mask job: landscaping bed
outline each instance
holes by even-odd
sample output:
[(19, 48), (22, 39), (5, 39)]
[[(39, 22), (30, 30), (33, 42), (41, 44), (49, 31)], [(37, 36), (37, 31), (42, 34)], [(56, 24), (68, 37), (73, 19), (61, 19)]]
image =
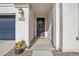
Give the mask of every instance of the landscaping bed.
[(79, 52), (63, 52), (56, 50), (54, 50), (52, 51), (54, 56), (79, 56)]
[(32, 51), (30, 50), (26, 50), (20, 54), (15, 54), (15, 49), (13, 49), (6, 54), (3, 56), (32, 56)]

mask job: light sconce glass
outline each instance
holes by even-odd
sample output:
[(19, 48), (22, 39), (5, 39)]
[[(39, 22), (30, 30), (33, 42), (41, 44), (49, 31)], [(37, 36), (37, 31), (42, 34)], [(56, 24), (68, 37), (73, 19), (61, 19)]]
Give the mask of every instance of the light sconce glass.
[(24, 14), (24, 12), (22, 8), (19, 9), (19, 14)]
[(24, 16), (24, 12), (22, 8), (19, 9), (19, 14), (21, 14), (21, 18), (20, 16), (19, 21), (24, 21), (25, 20)]

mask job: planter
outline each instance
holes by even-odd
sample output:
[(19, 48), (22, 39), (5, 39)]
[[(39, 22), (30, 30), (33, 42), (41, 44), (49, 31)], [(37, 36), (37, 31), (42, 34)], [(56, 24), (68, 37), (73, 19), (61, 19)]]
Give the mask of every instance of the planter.
[(26, 49), (20, 48), (22, 49), (15, 49), (15, 54), (20, 54)]

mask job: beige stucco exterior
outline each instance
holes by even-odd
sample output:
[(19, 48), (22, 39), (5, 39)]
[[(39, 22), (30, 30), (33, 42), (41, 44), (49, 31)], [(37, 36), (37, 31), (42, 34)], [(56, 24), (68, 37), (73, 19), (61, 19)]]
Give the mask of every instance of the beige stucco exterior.
[[(27, 45), (28, 45), (28, 48), (31, 44), (31, 42), (36, 36), (37, 38), (37, 34), (36, 31), (37, 33), (36, 26), (37, 28), (36, 18), (39, 17), (45, 17), (45, 38), (49, 39), (49, 41), (50, 39), (53, 45), (51, 46), (53, 46), (57, 49), (55, 50), (59, 50), (59, 49), (63, 51), (79, 51), (79, 41), (75, 39), (77, 38), (75, 37), (78, 37), (79, 32), (78, 27), (79, 29), (78, 25), (79, 21), (78, 23), (78, 12), (79, 10), (78, 3), (67, 3), (69, 4), (63, 3), (64, 4), (58, 3), (51, 3), (52, 7), (50, 9), (49, 13), (46, 15), (40, 16), (35, 14), (32, 9), (31, 6), (32, 8), (31, 4), (27, 3), (23, 3), (19, 4), (21, 3), (17, 4), (17, 3), (13, 5), (15, 6), (10, 6), (10, 5), (6, 7), (7, 6), (1, 7), (0, 8), (0, 15), (14, 15), (16, 16), (15, 20), (16, 26), (15, 30), (16, 36), (15, 42), (17, 42), (21, 40), (25, 40)], [(25, 20), (23, 21), (19, 21), (19, 19), (21, 16), (21, 14), (19, 14), (19, 9), (22, 8), (24, 12), (24, 16)]]

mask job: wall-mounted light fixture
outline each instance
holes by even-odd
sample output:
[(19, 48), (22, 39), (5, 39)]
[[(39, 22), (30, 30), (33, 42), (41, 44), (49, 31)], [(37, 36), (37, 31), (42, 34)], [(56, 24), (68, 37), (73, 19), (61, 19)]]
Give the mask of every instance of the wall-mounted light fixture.
[(22, 8), (19, 9), (19, 14), (21, 14), (21, 17), (19, 19), (20, 21), (24, 21), (25, 20), (24, 16), (24, 12)]
[(24, 14), (24, 12), (22, 8), (19, 9), (19, 14)]

